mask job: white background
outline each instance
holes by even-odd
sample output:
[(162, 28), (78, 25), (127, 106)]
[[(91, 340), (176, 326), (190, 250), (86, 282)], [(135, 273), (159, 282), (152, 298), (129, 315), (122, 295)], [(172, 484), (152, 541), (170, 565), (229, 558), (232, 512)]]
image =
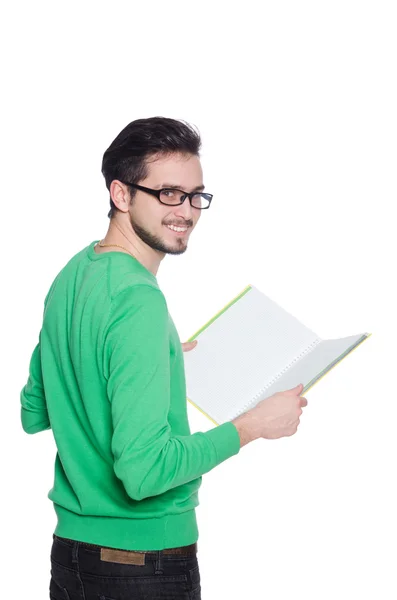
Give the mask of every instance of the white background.
[[(56, 517), (47, 494), (52, 485), (55, 448), (51, 430), (29, 437), (20, 426), (19, 393), (27, 379), (29, 360), (40, 331), (44, 298), (56, 274), (75, 253), (107, 232), (108, 195), (100, 169), (102, 154), (123, 127), (136, 118), (163, 116), (184, 119), (198, 126), (203, 140), (202, 159), (206, 189), (214, 194), (213, 206), (202, 217), (183, 256), (166, 256), (157, 275), (183, 342), (250, 282), (324, 338), (369, 332), (373, 335), (312, 388), (297, 434), (277, 441), (257, 440), (204, 476), (200, 493), (198, 550), (203, 600), (250, 598), (323, 600), (396, 599), (396, 363), (396, 154), (397, 124), (395, 3), (378, 1), (276, 2), (65, 3), (15, 2), (2, 15), (1, 49), (2, 61), (2, 254), (2, 460), (3, 464), (2, 531), (3, 568), (8, 571), (1, 590), (16, 598), (48, 598), (49, 557)], [(214, 425), (189, 403), (191, 432), (208, 430)]]

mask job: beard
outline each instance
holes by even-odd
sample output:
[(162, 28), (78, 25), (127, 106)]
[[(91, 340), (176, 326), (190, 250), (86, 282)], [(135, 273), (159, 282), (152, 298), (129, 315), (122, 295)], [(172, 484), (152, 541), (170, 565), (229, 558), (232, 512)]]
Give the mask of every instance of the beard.
[(155, 250), (166, 254), (179, 255), (184, 253), (187, 249), (187, 245), (185, 241), (181, 238), (175, 238), (175, 246), (166, 244), (161, 238), (151, 233), (146, 229), (135, 222), (130, 218), (131, 226), (139, 238), (150, 247)]

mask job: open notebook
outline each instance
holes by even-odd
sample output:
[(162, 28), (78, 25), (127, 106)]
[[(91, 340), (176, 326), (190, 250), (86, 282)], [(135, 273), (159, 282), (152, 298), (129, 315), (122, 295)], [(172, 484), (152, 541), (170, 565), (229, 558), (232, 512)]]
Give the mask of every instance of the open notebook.
[(304, 384), (301, 396), (356, 347), (372, 334), (365, 333), (337, 339), (323, 340), (294, 317), (251, 284), (186, 341), (199, 340), (195, 349), (184, 353), (187, 399), (216, 424), (221, 424), (252, 408), (261, 400), (281, 391), (291, 389), (300, 383)]

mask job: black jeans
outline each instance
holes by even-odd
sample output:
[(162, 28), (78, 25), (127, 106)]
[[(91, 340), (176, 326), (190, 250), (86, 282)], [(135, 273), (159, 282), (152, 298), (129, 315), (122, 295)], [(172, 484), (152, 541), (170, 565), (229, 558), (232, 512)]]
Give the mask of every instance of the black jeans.
[(67, 539), (53, 535), (53, 543), (51, 551), (51, 565), (50, 596), (51, 600), (171, 600), (201, 600), (200, 576), (197, 555), (164, 554), (161, 550), (133, 556), (132, 561), (140, 564), (126, 564), (119, 562), (124, 553), (106, 556), (99, 546)]

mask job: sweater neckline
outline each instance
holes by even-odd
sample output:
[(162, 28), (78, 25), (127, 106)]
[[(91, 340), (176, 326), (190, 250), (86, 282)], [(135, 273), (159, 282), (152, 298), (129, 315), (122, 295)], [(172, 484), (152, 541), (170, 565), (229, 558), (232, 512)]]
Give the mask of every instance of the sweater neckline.
[(155, 275), (150, 271), (136, 258), (132, 255), (127, 253), (116, 250), (107, 252), (100, 253), (96, 253), (94, 248), (96, 244), (100, 242), (100, 240), (95, 240), (90, 243), (87, 249), (87, 254), (91, 260), (99, 260), (105, 258), (111, 257), (120, 256), (126, 257), (127, 260), (133, 260), (139, 268), (143, 270), (147, 274), (157, 283), (157, 279)]

